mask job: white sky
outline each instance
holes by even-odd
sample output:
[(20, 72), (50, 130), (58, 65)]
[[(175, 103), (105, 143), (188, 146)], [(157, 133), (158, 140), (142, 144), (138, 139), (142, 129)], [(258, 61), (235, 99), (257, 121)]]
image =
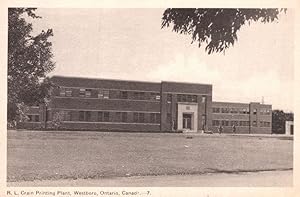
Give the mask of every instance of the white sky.
[(243, 27), (238, 35), (238, 42), (224, 54), (223, 53), (210, 55), (204, 52), (204, 47), (198, 48), (197, 43), (191, 44), (191, 38), (187, 35), (182, 35), (172, 32), (170, 28), (161, 29), (161, 19), (164, 9), (38, 9), (36, 13), (44, 18), (35, 20), (34, 27), (37, 32), (43, 29), (52, 28), (54, 32), (53, 45), (54, 60), (57, 68), (49, 75), (59, 75), (101, 78), (150, 81), (177, 81), (213, 84), (213, 101), (242, 102), (261, 102), (263, 96), (265, 103), (273, 105), (273, 109), (282, 109), (288, 111), (293, 111), (293, 93), (294, 61), (293, 50), (294, 45), (293, 24), (294, 16), (292, 10), (288, 10), (287, 14), (282, 14), (278, 23), (265, 24), (255, 23)]

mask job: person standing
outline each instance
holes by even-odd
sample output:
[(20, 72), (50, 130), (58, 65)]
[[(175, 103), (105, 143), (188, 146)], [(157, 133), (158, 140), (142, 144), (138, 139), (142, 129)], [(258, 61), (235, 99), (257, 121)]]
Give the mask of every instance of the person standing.
[(222, 133), (223, 127), (220, 125), (218, 129), (220, 135)]
[(233, 134), (234, 133), (235, 135), (236, 131), (236, 128), (234, 124), (232, 127)]

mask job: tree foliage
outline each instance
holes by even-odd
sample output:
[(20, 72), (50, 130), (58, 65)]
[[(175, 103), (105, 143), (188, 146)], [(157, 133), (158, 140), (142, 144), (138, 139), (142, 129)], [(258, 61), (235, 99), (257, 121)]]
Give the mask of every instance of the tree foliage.
[(164, 11), (162, 19), (162, 28), (173, 26), (172, 30), (181, 34), (188, 34), (192, 36), (192, 42), (198, 42), (200, 47), (203, 43), (207, 43), (205, 50), (210, 54), (214, 52), (225, 52), (226, 49), (233, 45), (238, 40), (237, 33), (243, 25), (258, 21), (265, 23), (278, 20), (279, 13), (283, 11), (286, 12), (286, 9), (199, 9), (177, 9), (169, 8)]
[(8, 85), (8, 121), (16, 120), (17, 110), (17, 104), (22, 103), (29, 105), (43, 102), (44, 98), (48, 95), (48, 90), (51, 85), (50, 81), (45, 76), (54, 69), (55, 64), (52, 60), (53, 55), (52, 52), (52, 44), (49, 40), (49, 38), (54, 35), (52, 29), (44, 30), (37, 35), (32, 35), (32, 24), (27, 22), (26, 18), (38, 19), (42, 17), (35, 15), (35, 8), (8, 8), (8, 71), (7, 75)]
[(280, 110), (273, 110), (272, 113), (272, 132), (278, 134), (284, 134), (285, 132), (285, 122), (288, 121), (293, 121), (294, 119), (294, 114), (292, 113), (285, 113), (284, 111)]

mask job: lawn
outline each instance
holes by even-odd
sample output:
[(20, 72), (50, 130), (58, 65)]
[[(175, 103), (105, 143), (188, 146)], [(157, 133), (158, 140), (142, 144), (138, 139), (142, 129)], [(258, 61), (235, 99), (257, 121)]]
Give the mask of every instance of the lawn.
[(211, 172), (228, 172), (251, 171), (268, 170), (293, 169), (293, 140), (285, 138), (265, 137), (256, 137), (221, 135), (216, 134), (210, 135), (175, 134), (167, 133), (123, 133), (115, 132), (109, 133), (105, 132), (53, 131), (49, 132), (33, 131), (8, 131), (7, 149), (7, 180), (10, 182), (18, 181), (60, 179), (96, 179), (120, 176), (120, 177), (146, 175), (200, 174)]

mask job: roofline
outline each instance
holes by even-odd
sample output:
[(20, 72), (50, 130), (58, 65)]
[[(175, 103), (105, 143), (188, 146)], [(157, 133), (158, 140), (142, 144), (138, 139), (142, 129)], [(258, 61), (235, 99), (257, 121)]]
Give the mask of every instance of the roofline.
[(85, 77), (69, 76), (58, 75), (54, 75), (50, 77), (50, 79), (54, 77), (68, 78), (83, 79), (100, 80), (115, 81), (132, 82), (149, 83), (155, 84), (170, 83), (178, 83), (182, 84), (197, 85), (203, 85), (212, 86), (212, 84), (196, 83), (187, 82), (173, 81), (164, 81), (156, 82), (150, 81), (134, 80), (129, 80), (117, 79), (105, 78), (101, 78)]
[(131, 82), (149, 83), (156, 84), (160, 84), (160, 82), (143, 81), (135, 80), (129, 80), (117, 79), (101, 78), (85, 77), (69, 76), (58, 75), (54, 75), (49, 78), (57, 77), (66, 78), (81, 79), (85, 79), (98, 80), (113, 81)]
[(172, 81), (161, 81), (161, 83), (177, 83), (191, 85), (201, 85), (214, 86), (211, 84), (200, 83), (186, 82)]
[(235, 102), (221, 101), (212, 101), (212, 103), (224, 103), (235, 104), (239, 104), (250, 105), (252, 103), (256, 103), (262, 105), (272, 106), (272, 104), (263, 104), (259, 102), (253, 102), (245, 103), (239, 102)]

